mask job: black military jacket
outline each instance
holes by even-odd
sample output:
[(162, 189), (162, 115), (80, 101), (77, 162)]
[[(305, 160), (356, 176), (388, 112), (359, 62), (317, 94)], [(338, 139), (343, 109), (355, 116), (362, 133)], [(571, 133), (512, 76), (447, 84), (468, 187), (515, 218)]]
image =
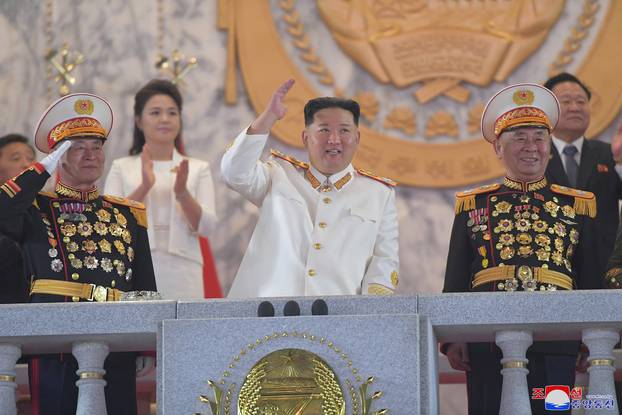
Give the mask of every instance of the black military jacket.
[[(39, 192), (50, 176), (40, 164), (36, 163), (17, 177), (0, 186), (0, 232), (21, 245), (27, 275), (32, 281), (42, 279), (92, 284), (107, 288), (115, 288), (122, 291), (144, 290), (155, 291), (156, 285), (146, 228), (146, 213), (143, 204), (120, 198), (99, 195), (96, 188), (89, 192), (81, 192), (58, 183), (53, 193)], [(43, 294), (32, 294), (31, 302), (85, 301), (73, 296)]]
[(603, 288), (603, 279), (594, 242), (593, 219), (596, 215), (596, 201), (592, 193), (547, 183), (546, 179), (529, 183), (519, 182), (506, 178), (502, 184), (494, 184), (458, 194), (456, 200), (456, 215), (452, 230), (443, 292), (496, 291), (524, 291), (567, 289), (588, 289)]
[[(598, 253), (602, 265), (606, 264), (612, 252), (619, 222), (619, 208), (618, 203), (622, 196), (622, 182), (615, 168), (616, 163), (613, 158), (610, 144), (594, 139), (584, 140), (580, 158), (579, 169), (576, 188), (589, 191), (595, 194), (598, 205), (598, 214), (595, 220), (595, 240), (599, 244)], [(546, 177), (549, 182), (567, 186), (569, 182), (556, 146), (551, 145), (551, 157), (546, 170)]]

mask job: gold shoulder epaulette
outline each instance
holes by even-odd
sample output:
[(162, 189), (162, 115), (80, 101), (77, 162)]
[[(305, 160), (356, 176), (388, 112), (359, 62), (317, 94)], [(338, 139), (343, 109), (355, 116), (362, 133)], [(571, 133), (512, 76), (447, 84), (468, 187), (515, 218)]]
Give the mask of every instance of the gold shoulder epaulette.
[(291, 156), (287, 155), (284, 154), (277, 150), (273, 149), (271, 149), (271, 154), (274, 156), (284, 160), (299, 168), (308, 169), (309, 166), (308, 163), (301, 161)]
[(597, 205), (594, 193), (555, 184), (551, 184), (551, 191), (558, 194), (574, 197), (574, 209), (577, 214), (587, 215), (595, 219), (597, 212)]
[(456, 193), (455, 209), (455, 213), (458, 214), (463, 211), (467, 211), (471, 210), (475, 208), (475, 197), (480, 194), (488, 193), (500, 189), (500, 184), (496, 183), (494, 184), (486, 185), (476, 188)]
[(356, 171), (360, 174), (380, 182), (386, 185), (391, 187), (395, 187), (397, 184), (396, 182), (388, 178), (382, 177), (374, 174), (366, 170), (357, 168)]
[[(55, 199), (59, 197), (58, 196), (55, 192), (44, 191), (40, 191), (38, 194), (42, 196), (43, 196), (47, 197), (51, 199)], [(40, 209), (39, 205), (36, 198), (33, 201), (32, 205), (36, 207), (38, 209)]]
[(113, 204), (117, 204), (129, 207), (131, 212), (135, 218), (138, 225), (147, 228), (147, 217), (146, 208), (144, 204), (140, 202), (125, 198), (109, 195), (104, 195), (103, 198), (106, 201)]
[(140, 202), (125, 198), (109, 195), (104, 195), (103, 198), (106, 201), (114, 204), (118, 204), (130, 207), (144, 210), (146, 209), (144, 204)]
[(58, 198), (58, 196), (55, 192), (43, 191), (42, 191), (38, 193), (40, 195), (54, 199)]

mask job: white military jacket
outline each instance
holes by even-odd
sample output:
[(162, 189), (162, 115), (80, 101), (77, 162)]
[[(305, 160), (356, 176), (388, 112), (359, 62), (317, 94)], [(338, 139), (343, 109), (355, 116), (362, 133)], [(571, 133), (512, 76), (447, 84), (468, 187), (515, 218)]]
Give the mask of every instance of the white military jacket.
[(265, 163), (259, 160), (269, 135), (247, 135), (244, 129), (223, 157), (221, 164), (222, 176), (227, 185), (260, 208), (259, 219), (228, 296), (241, 298), (277, 296), (308, 296), (374, 294), (392, 294), (398, 283), (398, 225), (393, 184), (390, 180), (375, 177), (349, 166), (344, 170), (329, 177), (333, 187), (328, 191), (322, 185), (327, 178), (307, 164), (277, 152)]

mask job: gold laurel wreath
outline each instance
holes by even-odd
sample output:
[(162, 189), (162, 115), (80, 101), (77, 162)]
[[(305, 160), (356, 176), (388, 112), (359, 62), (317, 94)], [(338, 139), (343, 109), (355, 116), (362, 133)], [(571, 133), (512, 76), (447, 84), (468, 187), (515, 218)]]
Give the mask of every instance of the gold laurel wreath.
[(340, 392), (340, 387), (334, 373), (325, 363), (318, 359), (314, 358), (313, 360), (316, 383), (321, 389), (322, 407), (324, 415), (345, 415), (345, 402)]
[(572, 29), (570, 34), (564, 43), (564, 46), (553, 63), (551, 65), (549, 69), (549, 77), (562, 72), (574, 59), (574, 54), (579, 50), (582, 43), (587, 36), (590, 29), (593, 25), (595, 21), (595, 15), (600, 7), (597, 0), (584, 0), (582, 13), (578, 18), (576, 23)]
[(252, 369), (246, 377), (247, 381), (242, 386), (239, 394), (238, 403), (238, 414), (243, 415), (257, 415), (259, 409), (257, 403), (261, 395), (262, 382), (267, 373), (266, 368), (269, 362), (263, 362)]
[(321, 83), (328, 86), (334, 86), (334, 78), (332, 74), (324, 64), (321, 58), (316, 54), (314, 49), (305, 30), (304, 25), (300, 20), (300, 15), (295, 8), (296, 0), (281, 0), (278, 5), (284, 12), (283, 20), (288, 26), (286, 31), (292, 38), (293, 45), (299, 50), (300, 56), (307, 64), (306, 66), (309, 71), (318, 76)]

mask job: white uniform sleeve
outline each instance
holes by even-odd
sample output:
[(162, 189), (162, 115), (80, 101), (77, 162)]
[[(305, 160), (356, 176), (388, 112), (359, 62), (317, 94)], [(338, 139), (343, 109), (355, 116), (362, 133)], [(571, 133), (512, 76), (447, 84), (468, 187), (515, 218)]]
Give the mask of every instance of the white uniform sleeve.
[(202, 211), (197, 232), (202, 236), (208, 236), (212, 230), (216, 227), (217, 218), (215, 208), (215, 202), (214, 187), (209, 164), (205, 163), (201, 168), (199, 173), (197, 193), (195, 198), (201, 207)]
[(382, 220), (380, 224), (372, 258), (368, 266), (363, 279), (362, 294), (381, 295), (392, 295), (397, 285), (398, 279), (399, 259), (398, 225), (397, 212), (395, 198), (395, 192), (392, 188), (387, 199)]
[(104, 194), (116, 196), (121, 197), (126, 197), (123, 190), (123, 173), (119, 164), (116, 159), (112, 164), (108, 174), (105, 181), (104, 190)]
[(221, 174), (224, 181), (229, 187), (237, 192), (256, 205), (260, 206), (270, 186), (270, 173), (267, 165), (259, 160), (268, 138), (268, 134), (246, 135), (247, 129), (244, 129), (237, 137), (232, 145), (225, 153), (221, 161)]

